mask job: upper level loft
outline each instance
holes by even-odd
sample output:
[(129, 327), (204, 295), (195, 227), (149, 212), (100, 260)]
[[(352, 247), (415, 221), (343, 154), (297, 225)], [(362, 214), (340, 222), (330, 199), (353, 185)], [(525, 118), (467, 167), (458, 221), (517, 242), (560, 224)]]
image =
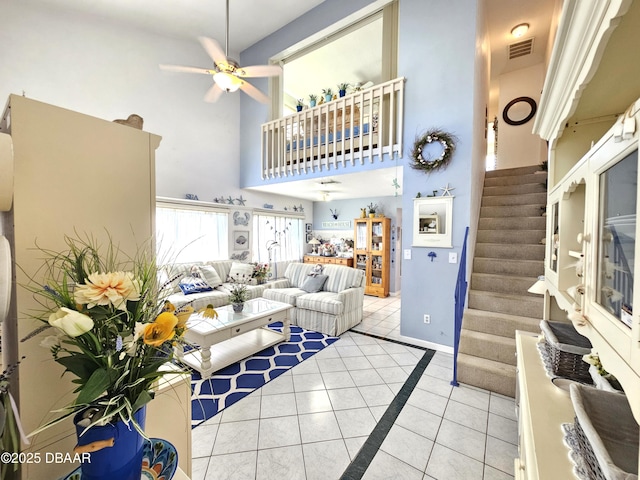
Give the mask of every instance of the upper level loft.
[(402, 156), (404, 79), (400, 77), (371, 87), (276, 120), (263, 124), (261, 135), (261, 166), (263, 179), (307, 174), (325, 169), (377, 161)]

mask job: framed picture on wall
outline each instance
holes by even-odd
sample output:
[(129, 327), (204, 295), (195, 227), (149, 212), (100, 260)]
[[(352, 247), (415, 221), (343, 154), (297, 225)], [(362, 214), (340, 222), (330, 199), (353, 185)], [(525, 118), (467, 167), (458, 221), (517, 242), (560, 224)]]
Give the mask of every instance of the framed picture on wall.
[(249, 231), (233, 231), (233, 240), (234, 250), (244, 250), (248, 249), (249, 245)]
[(312, 231), (312, 224), (310, 223), (306, 223), (305, 226), (305, 230), (308, 234), (309, 233)]
[(307, 233), (306, 236), (306, 243), (308, 243), (312, 240), (313, 236), (311, 233)]

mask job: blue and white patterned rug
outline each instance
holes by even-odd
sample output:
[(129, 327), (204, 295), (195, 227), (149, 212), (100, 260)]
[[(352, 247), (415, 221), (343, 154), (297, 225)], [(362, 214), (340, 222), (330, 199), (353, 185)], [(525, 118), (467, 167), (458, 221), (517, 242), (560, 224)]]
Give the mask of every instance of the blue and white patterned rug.
[[(326, 335), (322, 333), (306, 330), (292, 324), (290, 341), (280, 343), (219, 371), (207, 378), (202, 379), (199, 373), (194, 371), (192, 375), (192, 428), (200, 424), (219, 413), (242, 398), (285, 372), (289, 369), (335, 342), (339, 338)], [(269, 325), (270, 329), (282, 331), (282, 322), (277, 322)]]

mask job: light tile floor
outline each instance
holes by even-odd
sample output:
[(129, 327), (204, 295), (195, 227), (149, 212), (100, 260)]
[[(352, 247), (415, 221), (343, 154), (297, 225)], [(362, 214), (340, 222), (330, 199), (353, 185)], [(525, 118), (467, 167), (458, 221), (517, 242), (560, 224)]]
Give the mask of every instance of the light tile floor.
[[(316, 480), (338, 480), (356, 455), (423, 354), (424, 350), (353, 332), (345, 332), (339, 341), (293, 368), (193, 430), (192, 437), (192, 480), (267, 480), (271, 479)], [(513, 478), (513, 461), (517, 454), (517, 426), (513, 399), (468, 386), (451, 387), (452, 355), (436, 352), (362, 478), (366, 480), (389, 479), (503, 480)], [(358, 326), (360, 330), (388, 338), (399, 335), (399, 298), (379, 299), (366, 296), (364, 321)]]

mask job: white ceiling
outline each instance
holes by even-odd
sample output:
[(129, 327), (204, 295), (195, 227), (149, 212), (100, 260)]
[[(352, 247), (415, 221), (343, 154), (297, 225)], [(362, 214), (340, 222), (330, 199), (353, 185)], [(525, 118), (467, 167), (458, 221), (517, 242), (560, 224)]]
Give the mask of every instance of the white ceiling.
[[(310, 179), (305, 179), (297, 181), (290, 181), (286, 183), (286, 196), (296, 197), (312, 201), (323, 201), (323, 193), (328, 193), (328, 200), (342, 200), (352, 198), (383, 197), (387, 196), (402, 195), (402, 182), (403, 166), (394, 166), (393, 167), (371, 170), (348, 174), (331, 175)], [(265, 185), (258, 187), (252, 187), (251, 190), (261, 191), (276, 194), (282, 194), (282, 183)], [(401, 188), (396, 189), (393, 183), (396, 177)]]
[[(225, 0), (37, 0), (20, 0), (25, 3), (55, 7), (60, 9), (96, 15), (113, 21), (155, 33), (194, 41), (194, 48), (201, 48), (196, 38), (203, 35), (214, 38), (225, 48)], [(322, 3), (325, 0), (229, 0), (229, 52), (240, 52)]]
[[(99, 16), (116, 22), (159, 34), (186, 39), (194, 42), (193, 49), (202, 49), (195, 37), (203, 35), (215, 38), (224, 47), (225, 35), (225, 0), (108, 0), (20, 0), (26, 3), (45, 6)], [(499, 75), (542, 62), (547, 48), (549, 33), (555, 6), (559, 0), (487, 0), (489, 33), (491, 50), (490, 118), (497, 113), (498, 81)], [(229, 52), (240, 52), (279, 29), (323, 2), (325, 0), (230, 0)], [(331, 186), (335, 190), (333, 198), (350, 198), (395, 195), (395, 189), (391, 183), (395, 176), (395, 168), (339, 176), (341, 184)], [(525, 21), (532, 27), (523, 39), (534, 37), (534, 51), (532, 55), (513, 60), (507, 60), (507, 46), (515, 41), (509, 34), (512, 27)], [(323, 186), (317, 184), (317, 179), (287, 183), (287, 195), (318, 201)], [(350, 39), (350, 47), (341, 49), (343, 64), (358, 63), (350, 59), (350, 55), (362, 57), (363, 52), (371, 52), (371, 35), (361, 35), (358, 40)], [(350, 72), (347, 78), (336, 80), (332, 77), (324, 77), (319, 80), (319, 88), (334, 87), (333, 83), (363, 80), (374, 73)], [(278, 194), (278, 184), (260, 189)], [(313, 92), (292, 92), (298, 99)], [(331, 64), (322, 70), (328, 73), (335, 68), (335, 64)], [(319, 75), (316, 69), (312, 75)]]

